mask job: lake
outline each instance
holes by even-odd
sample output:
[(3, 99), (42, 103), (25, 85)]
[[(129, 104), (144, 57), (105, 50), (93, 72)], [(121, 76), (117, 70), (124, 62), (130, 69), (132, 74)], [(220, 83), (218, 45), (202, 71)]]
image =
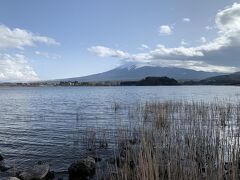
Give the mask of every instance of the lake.
[(52, 169), (58, 172), (66, 171), (69, 165), (78, 158), (84, 155), (83, 146), (83, 138), (88, 130), (92, 128), (98, 128), (108, 130), (114, 130), (120, 120), (124, 121), (126, 115), (126, 111), (122, 110), (116, 113), (112, 107), (117, 104), (122, 107), (126, 107), (151, 101), (198, 101), (209, 102), (240, 103), (240, 87), (230, 86), (170, 86), (148, 87), (137, 87), (133, 86), (131, 87), (10, 87), (0, 87), (0, 152), (4, 155), (7, 164), (23, 168), (34, 164), (40, 160), (44, 160), (50, 163)]

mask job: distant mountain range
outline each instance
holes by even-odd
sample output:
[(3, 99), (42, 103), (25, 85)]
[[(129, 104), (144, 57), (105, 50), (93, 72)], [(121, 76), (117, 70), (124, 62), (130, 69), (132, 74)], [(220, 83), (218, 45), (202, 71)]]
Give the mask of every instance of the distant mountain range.
[(213, 85), (240, 85), (240, 72), (238, 72), (231, 74), (227, 75), (223, 75), (219, 76), (211, 77), (200, 81), (200, 84)]
[(208, 85), (240, 85), (240, 72), (229, 74), (225, 74), (214, 72), (210, 72), (198, 71), (187, 69), (182, 68), (164, 67), (145, 65), (140, 65), (128, 64), (111, 70), (106, 72), (96, 74), (82, 77), (70, 78), (54, 80), (36, 82), (8, 83), (0, 83), (0, 86), (46, 86), (50, 85), (59, 86), (117, 86), (121, 85), (125, 86), (132, 85), (140, 86), (145, 85)]
[(92, 75), (81, 77), (72, 78), (57, 80), (55, 81), (69, 81), (88, 82), (109, 81), (131, 81), (143, 79), (148, 76), (155, 77), (160, 77), (167, 76), (167, 77), (182, 81), (191, 80), (200, 80), (216, 76), (223, 75), (223, 73), (211, 72), (197, 71), (188, 69), (180, 68), (168, 67), (150, 66), (141, 66), (132, 64), (128, 64), (116, 68), (109, 71)]

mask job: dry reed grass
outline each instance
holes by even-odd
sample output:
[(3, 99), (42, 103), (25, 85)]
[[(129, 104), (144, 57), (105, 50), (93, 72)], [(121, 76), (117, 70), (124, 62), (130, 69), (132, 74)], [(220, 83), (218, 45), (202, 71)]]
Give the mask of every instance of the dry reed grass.
[[(114, 153), (113, 161), (107, 161), (107, 170), (105, 170), (101, 178), (106, 179), (114, 179), (121, 180), (125, 179), (138, 180), (175, 179), (190, 179), (209, 179), (213, 180), (230, 179), (240, 179), (240, 166), (239, 145), (240, 105), (223, 103), (185, 102), (151, 102), (128, 109), (128, 120), (131, 126), (125, 127), (119, 126), (116, 137), (116, 148), (113, 149)], [(107, 144), (107, 139), (106, 134), (101, 137), (103, 144)], [(96, 134), (89, 135), (93, 137), (90, 144), (93, 146), (96, 138)], [(114, 111), (120, 108), (118, 104), (118, 107), (114, 106)]]

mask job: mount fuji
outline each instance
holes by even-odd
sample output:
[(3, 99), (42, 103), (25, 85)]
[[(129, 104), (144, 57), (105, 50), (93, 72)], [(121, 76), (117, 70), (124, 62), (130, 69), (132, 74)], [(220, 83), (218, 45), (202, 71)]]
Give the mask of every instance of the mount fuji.
[(65, 79), (61, 79), (61, 81), (69, 81), (88, 82), (109, 81), (124, 81), (139, 80), (149, 76), (154, 77), (159, 77), (166, 76), (170, 78), (173, 78), (177, 80), (200, 80), (216, 76), (223, 75), (223, 73), (213, 72), (198, 71), (190, 69), (171, 67), (164, 67), (148, 65), (144, 65), (128, 63), (128, 64), (123, 65), (111, 70), (101, 73), (85, 76)]

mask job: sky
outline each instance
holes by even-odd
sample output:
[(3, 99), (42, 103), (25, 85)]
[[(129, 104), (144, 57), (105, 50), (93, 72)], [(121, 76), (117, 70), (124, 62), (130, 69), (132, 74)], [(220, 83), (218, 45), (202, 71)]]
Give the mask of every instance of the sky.
[(229, 73), (240, 71), (240, 0), (204, 0), (200, 1), (186, 0), (100, 0), (90, 0), (86, 1), (72, 0), (34, 0), (23, 0), (19, 1), (13, 0), (1, 0), (0, 5), (0, 81), (28, 81), (54, 79), (84, 76), (106, 71), (127, 63), (168, 67), (176, 67), (213, 72), (220, 72)]

